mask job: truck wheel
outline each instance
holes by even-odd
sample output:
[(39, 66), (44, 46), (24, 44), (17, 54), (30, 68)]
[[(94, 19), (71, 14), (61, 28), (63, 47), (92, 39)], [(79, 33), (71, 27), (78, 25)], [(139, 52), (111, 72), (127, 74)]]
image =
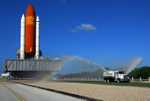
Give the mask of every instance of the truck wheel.
[(117, 83), (120, 83), (120, 81), (121, 80), (117, 79)]
[(107, 83), (110, 83), (110, 80), (107, 80)]

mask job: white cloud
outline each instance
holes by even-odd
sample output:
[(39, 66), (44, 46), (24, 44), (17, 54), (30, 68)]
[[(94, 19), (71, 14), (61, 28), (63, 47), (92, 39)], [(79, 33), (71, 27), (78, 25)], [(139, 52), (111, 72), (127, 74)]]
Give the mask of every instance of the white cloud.
[(72, 32), (85, 31), (95, 31), (96, 30), (96, 26), (95, 26), (92, 24), (81, 24), (72, 29)]

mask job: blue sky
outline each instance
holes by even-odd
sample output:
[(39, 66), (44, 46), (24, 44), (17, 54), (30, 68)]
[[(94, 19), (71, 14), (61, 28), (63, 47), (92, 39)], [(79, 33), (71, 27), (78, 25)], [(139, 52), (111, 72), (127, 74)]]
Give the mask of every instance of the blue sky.
[(9, 58), (15, 58), (17, 48), (19, 48), (20, 24), (20, 19), (22, 14), (25, 10), (28, 4), (32, 3), (36, 10), (37, 15), (39, 16), (41, 21), (40, 24), (41, 48), (44, 55), (52, 57), (57, 56), (69, 55), (73, 55), (82, 57), (87, 58), (99, 64), (102, 64), (107, 66), (115, 64), (125, 63), (136, 57), (142, 57), (144, 60), (143, 65), (150, 65), (150, 18), (150, 0), (0, 0), (0, 33), (1, 31), (0, 38), (0, 58), (1, 64), (4, 59)]

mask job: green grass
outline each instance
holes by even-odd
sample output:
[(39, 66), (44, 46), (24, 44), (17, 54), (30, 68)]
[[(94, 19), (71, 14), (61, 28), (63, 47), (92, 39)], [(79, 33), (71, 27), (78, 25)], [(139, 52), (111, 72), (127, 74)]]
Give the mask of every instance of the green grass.
[(116, 83), (114, 82), (110, 83), (106, 83), (103, 81), (83, 81), (73, 80), (75, 81), (71, 80), (62, 80), (57, 82), (62, 82), (75, 83), (81, 83), (94, 84), (108, 85), (121, 86), (128, 86), (141, 87), (146, 87), (150, 88), (150, 83), (138, 82), (122, 83)]
[(4, 82), (8, 80), (7, 78), (0, 78), (0, 82)]

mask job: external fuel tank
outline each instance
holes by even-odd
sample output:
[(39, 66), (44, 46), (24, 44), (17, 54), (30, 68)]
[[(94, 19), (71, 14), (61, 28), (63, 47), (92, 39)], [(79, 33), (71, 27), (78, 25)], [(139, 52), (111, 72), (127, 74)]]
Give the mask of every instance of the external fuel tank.
[(32, 5), (30, 4), (29, 4), (26, 10), (25, 15), (25, 57), (30, 58), (30, 57), (34, 57), (35, 53), (35, 45), (36, 47), (35, 43), (36, 45), (35, 39), (36, 41), (35, 37), (36, 39), (36, 14), (34, 9)]

